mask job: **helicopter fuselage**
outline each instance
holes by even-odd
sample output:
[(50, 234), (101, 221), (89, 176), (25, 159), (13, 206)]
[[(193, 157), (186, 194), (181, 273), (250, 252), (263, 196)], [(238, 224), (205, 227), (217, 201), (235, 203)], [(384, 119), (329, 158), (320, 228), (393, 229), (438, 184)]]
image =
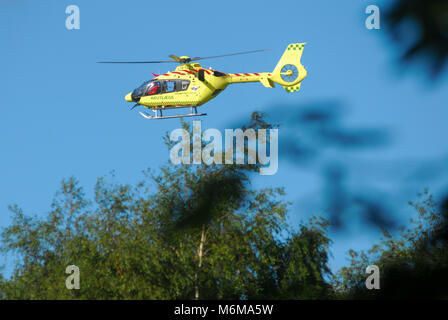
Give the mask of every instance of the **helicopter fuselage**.
[[(293, 43), (289, 44), (272, 72), (250, 73), (226, 73), (211, 69), (205, 69), (196, 61), (205, 58), (192, 58), (185, 56), (179, 57), (170, 55), (175, 61), (181, 63), (175, 70), (159, 75), (154, 74), (154, 78), (145, 82), (139, 87), (125, 96), (125, 100), (152, 109), (156, 115), (155, 117), (139, 112), (147, 119), (157, 119), (188, 116), (206, 115), (198, 114), (196, 108), (204, 104), (219, 95), (229, 84), (238, 83), (260, 82), (264, 87), (273, 88), (275, 83), (281, 85), (289, 93), (300, 91), (302, 81), (307, 75), (307, 71), (300, 62), (305, 43)], [(186, 115), (172, 116), (161, 116), (164, 109), (184, 108), (189, 106), (192, 112)], [(157, 63), (170, 61), (149, 61), (147, 62), (108, 62), (111, 63)]]
[(273, 75), (270, 73), (225, 73), (215, 70), (209, 69), (205, 69), (198, 63), (187, 63), (178, 66), (175, 70), (161, 75), (157, 75), (150, 81), (145, 82), (141, 87), (126, 95), (126, 101), (135, 102), (143, 106), (151, 108), (160, 108), (164, 109), (182, 107), (195, 106), (199, 106), (209, 101), (214, 98), (225, 89), (228, 85), (233, 83), (256, 82), (264, 82), (269, 84), (269, 78)]

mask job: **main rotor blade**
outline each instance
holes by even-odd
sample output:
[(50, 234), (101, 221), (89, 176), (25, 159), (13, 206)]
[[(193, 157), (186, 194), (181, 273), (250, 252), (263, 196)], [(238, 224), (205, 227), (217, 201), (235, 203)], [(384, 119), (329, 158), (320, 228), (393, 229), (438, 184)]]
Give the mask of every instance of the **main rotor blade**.
[(141, 64), (162, 63), (181, 63), (201, 60), (215, 58), (230, 56), (246, 54), (255, 53), (259, 52), (270, 51), (270, 49), (261, 49), (263, 50), (258, 50), (250, 51), (235, 53), (221, 55), (204, 57), (197, 57), (187, 60), (189, 61), (184, 61), (178, 57), (174, 55), (170, 55), (170, 57), (174, 60), (164, 61), (101, 61), (97, 63), (121, 64)]
[(96, 63), (101, 63), (118, 64), (141, 64), (158, 63), (174, 63), (178, 61), (172, 60), (168, 61), (105, 61), (98, 62)]
[(269, 51), (272, 49), (262, 49), (260, 50), (248, 51), (244, 52), (234, 53), (221, 55), (204, 57), (196, 57), (191, 59), (191, 61), (194, 61), (207, 59), (223, 57), (230, 56), (246, 54), (261, 52)]

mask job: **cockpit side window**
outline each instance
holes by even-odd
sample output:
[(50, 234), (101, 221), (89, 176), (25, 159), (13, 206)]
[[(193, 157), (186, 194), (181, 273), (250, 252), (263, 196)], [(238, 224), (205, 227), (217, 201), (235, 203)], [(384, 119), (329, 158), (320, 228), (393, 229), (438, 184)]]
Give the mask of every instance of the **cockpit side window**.
[(170, 92), (174, 92), (175, 90), (175, 81), (173, 80), (166, 80), (165, 82), (164, 80), (165, 86), (165, 92), (170, 93)]

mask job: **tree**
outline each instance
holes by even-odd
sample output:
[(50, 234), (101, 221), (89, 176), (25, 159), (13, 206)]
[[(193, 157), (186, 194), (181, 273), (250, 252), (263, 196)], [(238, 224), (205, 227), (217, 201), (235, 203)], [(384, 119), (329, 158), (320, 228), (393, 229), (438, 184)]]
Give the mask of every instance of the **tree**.
[[(404, 230), (399, 235), (394, 237), (385, 230), (383, 231), (384, 237), (380, 244), (375, 245), (366, 252), (360, 252), (350, 251), (351, 259), (351, 266), (342, 268), (334, 280), (335, 285), (343, 298), (364, 299), (403, 299), (407, 298), (444, 299), (448, 298), (448, 242), (447, 205), (439, 206), (426, 189), (420, 196), (425, 198), (421, 201), (409, 203), (417, 211), (417, 219), (411, 219), (411, 228)], [(367, 290), (364, 284), (367, 277), (365, 270), (368, 265), (376, 265), (380, 268), (381, 290)]]
[[(3, 251), (15, 251), (20, 258), (15, 267), (12, 277), (1, 282), (0, 292), (8, 299), (281, 299), (328, 298), (333, 290), (326, 280), (331, 273), (327, 265), (330, 240), (327, 236), (328, 223), (324, 219), (316, 217), (296, 228), (287, 225), (288, 204), (281, 199), (285, 192), (280, 188), (254, 189), (250, 187), (250, 173), (257, 168), (252, 165), (205, 165), (187, 166), (168, 163), (156, 174), (149, 170), (144, 172), (144, 179), (135, 186), (112, 183), (103, 177), (97, 180), (93, 202), (88, 200), (75, 177), (64, 180), (48, 215), (43, 218), (27, 217), (18, 206), (10, 207), (14, 214), (13, 223), (3, 230), (1, 237)], [(65, 287), (66, 267), (73, 264), (80, 268), (80, 290), (69, 290)], [(248, 126), (257, 127), (268, 126), (257, 113)]]

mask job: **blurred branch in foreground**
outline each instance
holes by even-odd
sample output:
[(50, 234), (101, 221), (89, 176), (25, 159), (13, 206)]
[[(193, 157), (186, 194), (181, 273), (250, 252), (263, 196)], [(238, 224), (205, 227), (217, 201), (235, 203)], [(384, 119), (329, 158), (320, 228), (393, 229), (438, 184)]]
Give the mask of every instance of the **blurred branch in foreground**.
[(394, 40), (398, 42), (403, 49), (402, 62), (409, 63), (421, 59), (426, 65), (431, 75), (435, 78), (443, 72), (446, 66), (448, 58), (448, 2), (445, 0), (396, 0), (388, 9), (386, 13), (386, 18), (387, 30), (389, 30)]

